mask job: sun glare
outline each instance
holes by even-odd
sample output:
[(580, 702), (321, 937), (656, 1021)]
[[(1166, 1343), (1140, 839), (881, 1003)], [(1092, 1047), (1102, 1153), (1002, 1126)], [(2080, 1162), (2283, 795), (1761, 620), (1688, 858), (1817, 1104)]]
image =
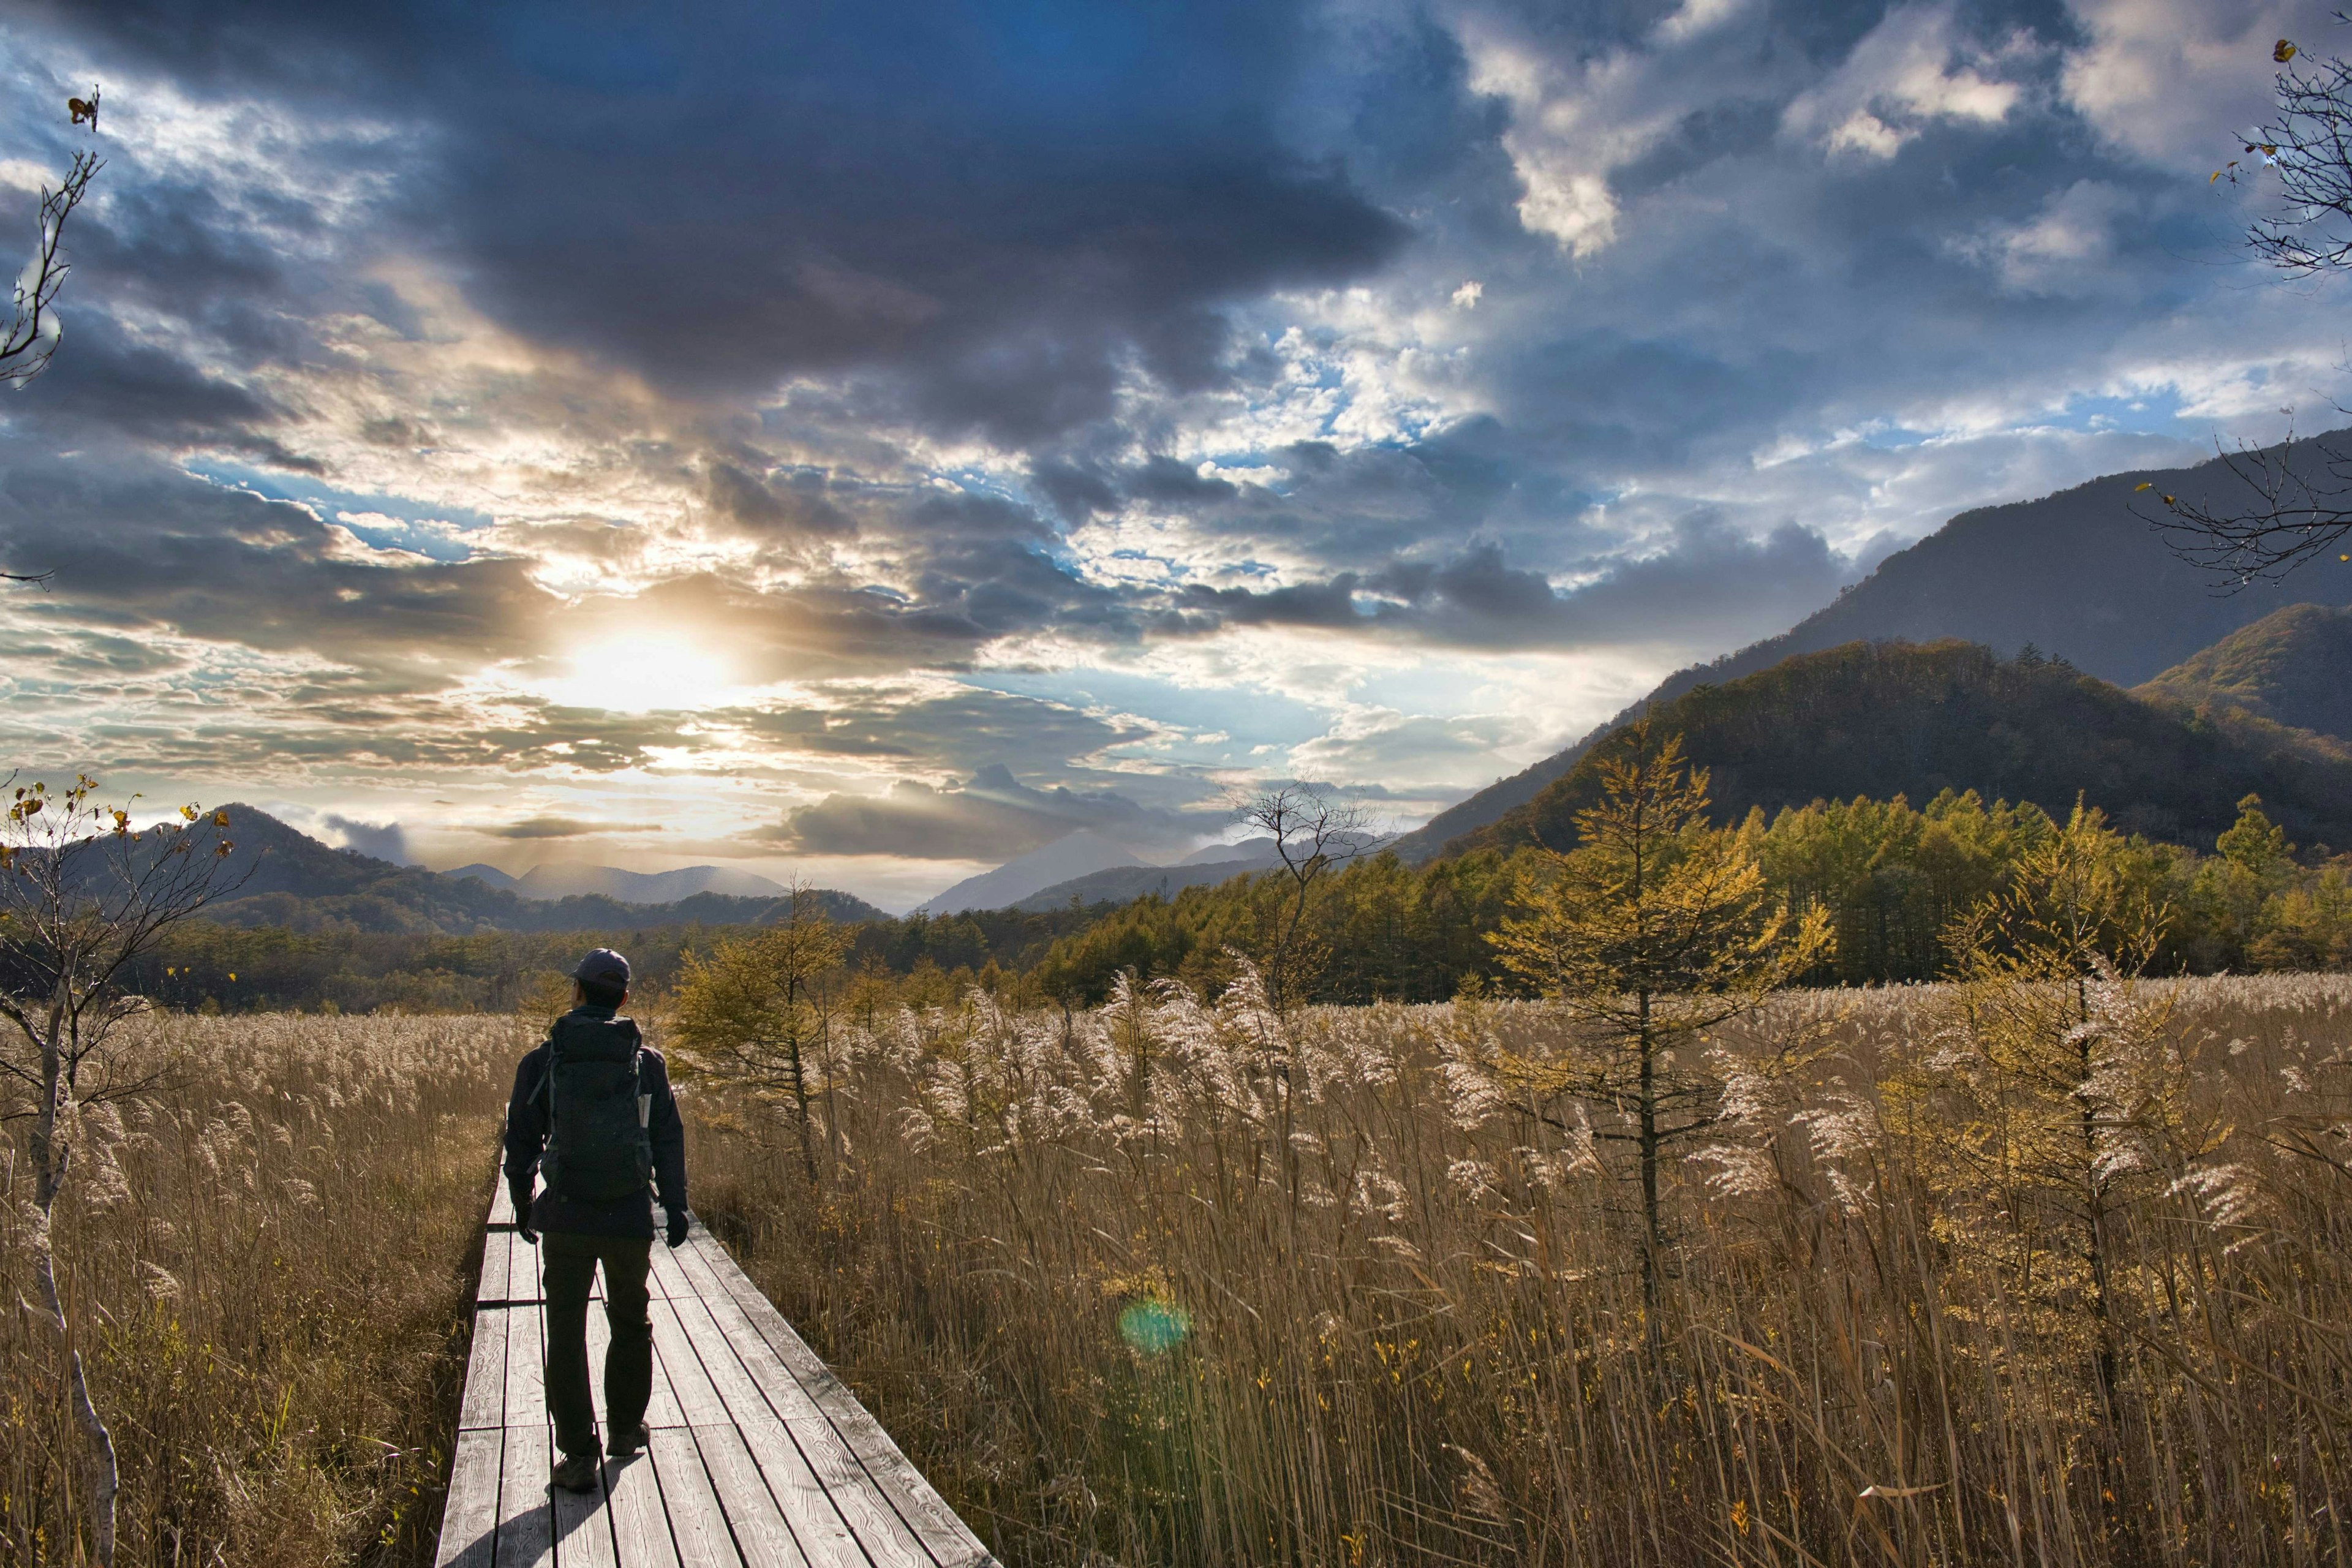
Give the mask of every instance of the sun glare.
[(677, 635), (633, 634), (584, 643), (572, 649), (566, 672), (544, 688), (552, 700), (572, 706), (629, 712), (709, 708), (724, 702), (741, 682), (728, 660)]

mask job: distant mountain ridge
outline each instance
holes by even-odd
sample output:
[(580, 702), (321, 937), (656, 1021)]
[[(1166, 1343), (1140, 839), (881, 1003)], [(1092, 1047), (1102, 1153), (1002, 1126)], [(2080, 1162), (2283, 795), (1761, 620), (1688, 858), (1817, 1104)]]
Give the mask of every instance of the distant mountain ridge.
[(770, 879), (735, 868), (703, 864), (649, 874), (608, 867), (555, 863), (538, 866), (518, 878), (488, 864), (474, 863), (441, 873), (448, 878), (475, 879), (531, 900), (556, 900), (575, 896), (601, 896), (629, 903), (662, 904), (705, 893), (748, 898), (776, 898), (787, 890)]
[(1954, 637), (2012, 656), (2029, 645), (2120, 687), (2145, 682), (2298, 597), (2290, 588), (2264, 583), (2218, 595), (2210, 579), (2176, 558), (2135, 509), (2150, 510), (2137, 487), (2229, 505), (2244, 494), (2226, 466), (2217, 458), (2188, 468), (2137, 471), (2105, 476), (2037, 500), (1965, 510), (1922, 541), (1885, 559), (1869, 576), (1789, 631), (1706, 664), (1685, 668), (1575, 744), (1456, 804), (1398, 842), (1399, 855), (1415, 863), (1435, 857), (1447, 843), (1521, 806), (1577, 764), (1597, 741), (1652, 705), (1771, 668), (1790, 657), (1862, 640), (1924, 644)]
[(2140, 696), (2199, 706), (2220, 704), (2287, 726), (2352, 741), (2352, 608), (2305, 603), (2287, 606), (2237, 630), (2134, 689)]
[(1045, 888), (1114, 868), (1143, 867), (1140, 858), (1118, 844), (1090, 829), (1080, 828), (1040, 847), (1016, 857), (992, 870), (961, 880), (917, 907), (915, 913), (949, 914), (969, 910), (991, 910), (1010, 907)]
[[(2148, 701), (2058, 661), (2001, 658), (1985, 647), (1949, 640), (1926, 645), (1860, 642), (1791, 657), (1756, 675), (1696, 688), (1651, 710), (1656, 732), (1682, 736), (1690, 762), (1709, 771), (1713, 815), (1719, 823), (1823, 799), (1908, 797), (1918, 805), (1944, 789), (2036, 805), (2063, 817), (2079, 795), (2122, 829), (2206, 849), (2235, 818), (2240, 797), (2259, 793), (2269, 814), (2303, 844), (2352, 847), (2352, 748), (2238, 712)], [(1447, 854), (1533, 844), (1572, 845), (1575, 813), (1599, 797), (1601, 757), (1631, 742), (1622, 730), (1502, 817), (1448, 842)]]
[[(301, 931), (344, 930), (462, 935), (481, 931), (622, 931), (669, 925), (754, 923), (773, 918), (778, 900), (700, 893), (664, 904), (632, 903), (600, 895), (534, 900), (474, 878), (454, 878), (327, 846), (253, 806), (230, 805), (230, 877), (246, 879), (232, 895), (206, 908), (205, 918), (241, 927), (284, 926)], [(886, 919), (885, 912), (847, 893), (824, 889), (817, 895), (829, 916), (843, 921)]]
[[(1081, 908), (1100, 903), (1124, 903), (1147, 896), (1171, 898), (1184, 888), (1219, 884), (1234, 877), (1271, 869), (1283, 864), (1271, 837), (1255, 837), (1235, 845), (1213, 845), (1170, 867), (1137, 866), (1112, 868), (1053, 885), (1016, 901), (1011, 908), (1026, 912), (1041, 912), (1077, 903)], [(1356, 836), (1358, 855), (1374, 851), (1387, 844), (1385, 838)]]

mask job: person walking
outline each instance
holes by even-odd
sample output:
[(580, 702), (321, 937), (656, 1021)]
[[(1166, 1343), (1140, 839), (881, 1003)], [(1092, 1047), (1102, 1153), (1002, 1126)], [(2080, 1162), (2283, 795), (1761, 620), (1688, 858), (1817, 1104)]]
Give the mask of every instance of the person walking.
[[(554, 1022), (547, 1040), (520, 1059), (508, 1111), (504, 1167), (521, 1239), (541, 1248), (547, 1327), (545, 1390), (558, 1448), (552, 1484), (577, 1492), (594, 1489), (600, 1468), (587, 1363), (586, 1315), (595, 1270), (604, 1268), (611, 1340), (604, 1370), (610, 1456), (639, 1453), (648, 1442), (644, 1419), (651, 1389), (651, 1334), (646, 1281), (655, 1231), (648, 1189), (665, 1209), (667, 1244), (679, 1248), (688, 1234), (683, 1130), (661, 1054), (646, 1044), (635, 1021), (617, 1013), (629, 998), (630, 966), (616, 952), (598, 948), (573, 969), (573, 1007)], [(534, 1178), (544, 1176), (544, 1188), (532, 1198)]]

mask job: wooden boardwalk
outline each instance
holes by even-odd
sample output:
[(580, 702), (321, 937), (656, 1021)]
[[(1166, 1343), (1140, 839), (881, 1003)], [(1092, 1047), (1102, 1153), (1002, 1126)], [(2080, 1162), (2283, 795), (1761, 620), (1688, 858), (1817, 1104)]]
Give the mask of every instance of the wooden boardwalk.
[[(537, 1250), (520, 1241), (501, 1180), (488, 1219), (468, 1370), (436, 1564), (446, 1568), (965, 1568), (995, 1559), (697, 1220), (685, 1248), (654, 1243), (650, 1280), (655, 1365), (647, 1453), (604, 1462), (599, 1491), (577, 1494), (550, 1489), (552, 1436), (543, 1394), (544, 1322)], [(587, 1324), (598, 1431), (605, 1430), (601, 1364), (607, 1342), (600, 1279)]]

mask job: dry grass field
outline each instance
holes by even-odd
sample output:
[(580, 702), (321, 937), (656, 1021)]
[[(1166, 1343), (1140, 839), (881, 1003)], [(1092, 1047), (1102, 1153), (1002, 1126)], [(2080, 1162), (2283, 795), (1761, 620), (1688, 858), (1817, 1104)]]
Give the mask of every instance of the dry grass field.
[[(122, 1466), (121, 1563), (247, 1568), (337, 1563), (407, 1564), (429, 1562), (466, 1345), (466, 1308), (506, 1088), (529, 1031), (510, 1017), (155, 1016), (142, 1024), (136, 1061), (169, 1073), (158, 1093), (83, 1113), (86, 1162), (58, 1205), (61, 1284), (83, 1332), (96, 1398), (111, 1423)], [(82, 1561), (78, 1507), (82, 1445), (58, 1401), (53, 1337), (28, 1310), (0, 1317), (0, 1562), (39, 1565)], [(11, 1302), (26, 1290), (26, 1192), (15, 1142), (0, 1168), (0, 1287)]]
[[(1675, 1069), (1708, 1085), (1724, 1112), (1666, 1161), (1656, 1302), (1644, 1303), (1641, 1211), (1611, 1110), (1547, 1094), (1541, 1065), (1575, 1047), (1554, 1012), (1524, 1003), (1308, 1012), (1286, 1028), (1242, 987), (1213, 1007), (1171, 990), (1087, 1014), (1006, 1016), (986, 1005), (834, 1023), (814, 1094), (821, 1182), (811, 1188), (788, 1097), (688, 1086), (698, 1206), (1001, 1555), (1014, 1564), (1774, 1563), (2343, 1564), (2352, 1429), (2352, 978), (2307, 977), (2089, 986), (2062, 1000), (2091, 1021), (2063, 1034), (2097, 1081), (2056, 1078), (1997, 999), (1955, 988), (1786, 995)], [(63, 1206), (67, 1278), (123, 1457), (125, 1563), (413, 1563), (427, 1559), (466, 1331), (462, 1309), (507, 1073), (536, 1026), (512, 1018), (158, 1018), (141, 1048), (174, 1068), (165, 1091), (89, 1119), (101, 1145)], [(47, 1341), (22, 1312), (0, 1325), (0, 1560), (72, 1563), (73, 1437), (57, 1413)], [(22, 1281), (20, 1197), (0, 1219), (0, 1281)]]
[(1643, 1301), (1641, 1211), (1612, 1109), (1548, 1097), (1541, 1065), (1573, 1048), (1554, 1012), (1532, 1004), (1314, 1011), (1286, 1028), (1242, 988), (1213, 1008), (1171, 991), (1082, 1016), (1004, 1016), (982, 1004), (835, 1030), (821, 1141), (837, 1164), (812, 1193), (784, 1103), (700, 1102), (699, 1206), (983, 1535), (1013, 1563), (1724, 1563), (2309, 1564), (2347, 1563), (2352, 1424), (2352, 979), (2318, 976), (2071, 986), (2007, 996), (1956, 988), (1785, 995), (1674, 1069), (1714, 1083), (1723, 1117), (1674, 1148), (1662, 1181), (1668, 1233), (1654, 1308)]

